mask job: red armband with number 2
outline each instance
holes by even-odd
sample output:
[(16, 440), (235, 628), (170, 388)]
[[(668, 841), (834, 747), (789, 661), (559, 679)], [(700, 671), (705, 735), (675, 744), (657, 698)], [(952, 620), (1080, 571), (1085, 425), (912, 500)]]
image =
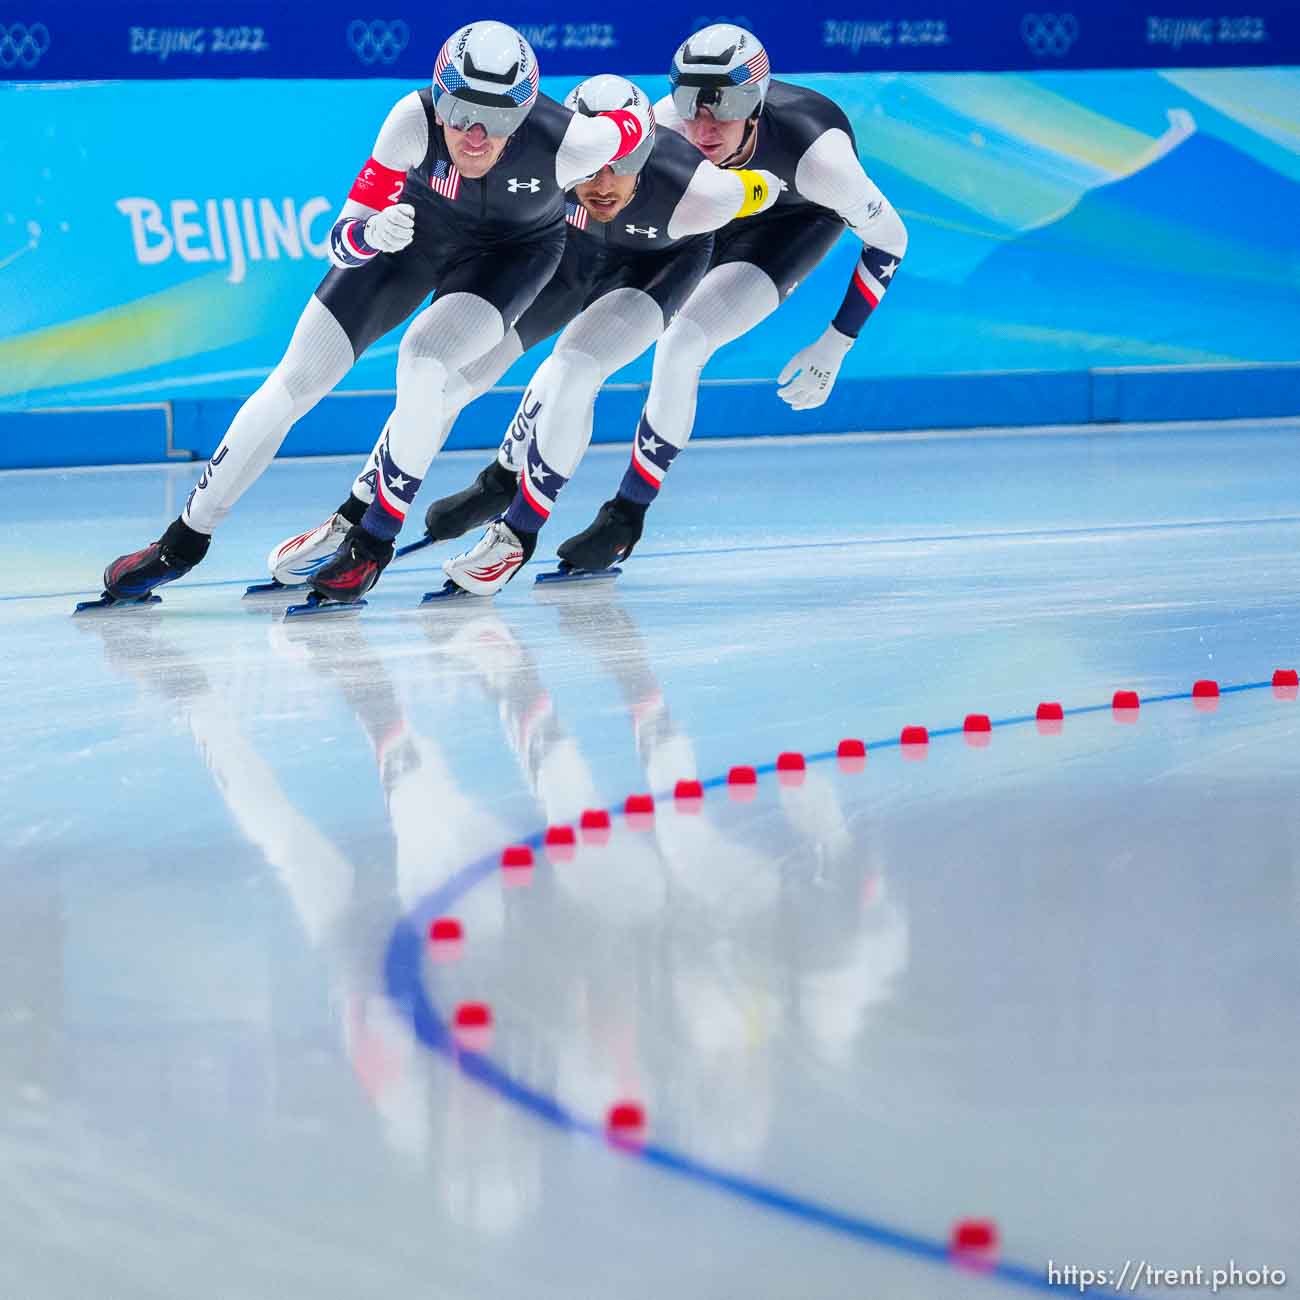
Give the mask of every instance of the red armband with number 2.
[(642, 138), (642, 126), (636, 115), (626, 110), (608, 110), (597, 115), (611, 119), (619, 127), (621, 137), (619, 150), (613, 155), (611, 161), (617, 160), (632, 152), (640, 143)]
[(389, 168), (380, 164), (372, 157), (360, 171), (349, 193), (349, 198), (377, 210), (381, 210), (399, 201), (406, 176), (404, 171)]

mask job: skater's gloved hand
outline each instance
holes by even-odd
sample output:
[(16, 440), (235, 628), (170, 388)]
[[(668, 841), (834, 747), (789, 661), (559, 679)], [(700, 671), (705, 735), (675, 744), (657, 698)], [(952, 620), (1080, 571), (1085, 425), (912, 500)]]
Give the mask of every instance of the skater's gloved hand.
[(395, 253), (407, 247), (413, 239), (414, 227), (414, 206), (407, 203), (398, 203), (375, 213), (365, 223), (363, 236), (367, 245), (382, 252)]
[(786, 386), (779, 388), (778, 395), (795, 410), (811, 409), (821, 406), (829, 396), (844, 358), (855, 341), (829, 325), (821, 337), (795, 354), (781, 371), (777, 383)]

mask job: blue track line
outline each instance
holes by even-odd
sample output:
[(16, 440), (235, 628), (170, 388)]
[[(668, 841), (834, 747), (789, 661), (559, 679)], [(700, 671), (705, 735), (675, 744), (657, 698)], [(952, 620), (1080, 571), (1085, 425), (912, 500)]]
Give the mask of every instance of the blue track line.
[[(458, 1049), (447, 1026), (427, 999), (423, 973), (424, 932), (430, 919), (449, 912), (462, 896), (498, 871), (499, 856), (493, 853), (465, 867), (397, 923), (385, 954), (386, 991), (400, 1016), (409, 1017), (417, 1040), (448, 1057), (465, 1074), (550, 1125), (592, 1140), (606, 1142), (603, 1127), (573, 1114), (557, 1100), (522, 1083), (485, 1055)], [(882, 1248), (945, 1267), (958, 1267), (945, 1243), (898, 1229), (703, 1163), (685, 1154), (655, 1145), (616, 1144), (610, 1150), (787, 1216)], [(1034, 1291), (1111, 1296), (1113, 1289), (1049, 1283), (1045, 1267), (1036, 1268), (1012, 1262), (999, 1262), (978, 1270), (978, 1275)], [(1190, 691), (1140, 697), (1140, 704), (1148, 705), (1194, 699)], [(1111, 711), (1111, 703), (1063, 708), (1066, 718)], [(1220, 686), (1220, 695), (1265, 689), (1272, 680)], [(990, 721), (995, 729), (1035, 722), (1035, 715), (1015, 715)], [(894, 736), (867, 743), (867, 752), (901, 746), (901, 737)], [(963, 734), (963, 728), (951, 726), (929, 731), (931, 739)], [(804, 756), (807, 764), (835, 759), (834, 750)], [(543, 829), (520, 841), (537, 850), (543, 846)], [(728, 784), (725, 774), (701, 782), (703, 789), (715, 789)], [(756, 775), (776, 772), (775, 761), (755, 766)], [(655, 794), (656, 803), (672, 800), (670, 791)], [(613, 816), (622, 811), (617, 804), (606, 810)]]

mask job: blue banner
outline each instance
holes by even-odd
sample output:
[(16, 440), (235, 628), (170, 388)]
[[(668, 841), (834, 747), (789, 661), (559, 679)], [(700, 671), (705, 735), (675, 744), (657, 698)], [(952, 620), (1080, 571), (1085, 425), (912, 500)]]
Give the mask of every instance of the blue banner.
[[(753, 29), (769, 46), (773, 70), (802, 72), (1003, 70), (1300, 65), (1300, 5), (1291, 0), (1153, 0), (1143, 7), (1130, 0), (1077, 0), (1045, 9), (1029, 0), (892, 0), (885, 6), (821, 0), (810, 10), (750, 2), (731, 12), (701, 12), (699, 5), (613, 6), (593, 0), (570, 0), (560, 21), (550, 0), (516, 0), (491, 8), (490, 16), (516, 24), (534, 44), (543, 74), (574, 76), (600, 71), (629, 73), (664, 70), (674, 47), (690, 32), (714, 21), (733, 21)], [(0, 21), (0, 77), (16, 80), (223, 78), (428, 78), (438, 47), (459, 21), (437, 6), (367, 6), (333, 0), (305, 4), (297, 0), (139, 0), (90, 5), (64, 0), (10, 0)]]
[[(1086, 372), (1101, 367), (1238, 366), (1300, 362), (1300, 70), (1183, 69), (1179, 71), (800, 77), (840, 102), (853, 123), (865, 167), (905, 217), (911, 238), (904, 268), (843, 367), (843, 381), (1021, 372)], [(0, 408), (17, 409), (245, 397), (277, 362), (307, 299), (325, 272), (327, 232), (383, 118), (410, 82), (127, 83), (16, 85), (0, 89), (0, 146), (5, 183), (0, 203)], [(771, 381), (794, 350), (818, 336), (839, 304), (856, 259), (849, 234), (774, 317), (711, 360), (705, 379), (758, 384), (774, 412)], [(397, 332), (371, 347), (342, 383), (341, 392), (392, 389)], [(541, 349), (519, 361), (504, 382), (522, 384), (541, 359)], [(650, 375), (648, 355), (615, 377), (639, 384)], [(547, 93), (563, 95), (572, 81), (544, 78)], [(645, 77), (647, 93), (663, 94), (663, 78)]]

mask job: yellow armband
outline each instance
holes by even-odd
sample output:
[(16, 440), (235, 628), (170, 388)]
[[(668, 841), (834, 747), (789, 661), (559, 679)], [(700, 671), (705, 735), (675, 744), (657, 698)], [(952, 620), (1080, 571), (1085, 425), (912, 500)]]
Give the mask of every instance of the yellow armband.
[(761, 210), (767, 202), (771, 189), (761, 173), (755, 170), (737, 169), (735, 175), (740, 178), (745, 187), (745, 195), (741, 206), (736, 214), (736, 218), (745, 218)]

